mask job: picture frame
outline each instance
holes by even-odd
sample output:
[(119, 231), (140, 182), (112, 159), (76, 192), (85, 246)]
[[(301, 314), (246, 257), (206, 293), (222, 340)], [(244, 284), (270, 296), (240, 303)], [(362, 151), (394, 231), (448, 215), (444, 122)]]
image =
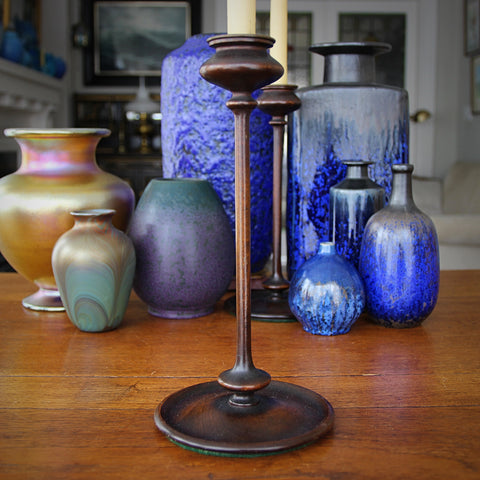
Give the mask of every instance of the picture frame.
[(201, 0), (83, 0), (84, 16), (89, 37), (88, 45), (84, 51), (84, 81), (86, 85), (111, 86), (139, 86), (139, 77), (144, 77), (147, 85), (160, 85), (161, 73), (161, 65), (166, 55), (180, 46), (192, 35), (200, 32), (201, 24)]
[(471, 62), (471, 108), (472, 114), (476, 115), (480, 115), (480, 55), (472, 57)]
[(466, 56), (472, 56), (480, 53), (480, 0), (464, 0), (464, 52)]

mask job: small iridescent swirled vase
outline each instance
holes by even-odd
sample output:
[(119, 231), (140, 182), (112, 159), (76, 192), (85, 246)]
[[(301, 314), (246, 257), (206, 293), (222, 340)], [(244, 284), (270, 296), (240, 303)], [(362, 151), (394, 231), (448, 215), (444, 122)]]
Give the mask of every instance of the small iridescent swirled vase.
[(439, 250), (437, 234), (433, 223), (429, 217), (418, 209), (413, 201), (411, 178), (413, 166), (409, 164), (392, 166), (393, 175), (392, 194), (388, 206), (373, 215), (367, 223), (364, 233), (360, 252), (359, 271), (364, 281), (366, 296), (366, 313), (373, 322), (388, 327), (402, 328), (419, 326), (433, 310), (437, 302), (439, 286)]
[(52, 265), (56, 282), (68, 317), (81, 330), (87, 332), (102, 332), (117, 328), (123, 319), (132, 288), (136, 262), (133, 244), (130, 238), (112, 225), (112, 217), (116, 211), (107, 209), (94, 209), (72, 212), (75, 222), (73, 228), (62, 235), (55, 244), (52, 255)]
[(321, 242), (318, 253), (305, 262), (296, 272), (290, 283), (289, 296), (289, 307), (306, 332), (328, 336), (348, 333), (354, 323), (362, 313), (365, 305), (365, 295), (362, 281), (357, 271), (352, 264), (336, 253), (335, 246), (332, 242)]
[(318, 243), (329, 240), (329, 189), (345, 178), (346, 168), (341, 161), (347, 159), (360, 159), (373, 162), (369, 169), (372, 180), (384, 188), (388, 199), (391, 186), (391, 164), (408, 162), (409, 117), (407, 92), (402, 88), (376, 83), (375, 56), (390, 51), (390, 45), (376, 42), (338, 43), (313, 45), (309, 50), (325, 57), (324, 84), (301, 88), (295, 92), (302, 102), (301, 108), (292, 113), (289, 124), (288, 172), (286, 222), (288, 259), (288, 273), (290, 278), (298, 267), (318, 250)]
[(376, 212), (385, 206), (385, 190), (368, 177), (368, 168), (373, 162), (348, 160), (343, 162), (347, 167), (346, 178), (330, 189), (330, 221), (329, 226), (330, 240), (335, 243), (337, 252), (357, 268), (364, 228), (369, 218)]

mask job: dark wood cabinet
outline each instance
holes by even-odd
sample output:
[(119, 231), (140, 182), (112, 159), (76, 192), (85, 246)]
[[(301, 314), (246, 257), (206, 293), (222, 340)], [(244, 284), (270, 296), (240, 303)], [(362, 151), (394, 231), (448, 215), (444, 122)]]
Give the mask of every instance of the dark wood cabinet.
[(134, 190), (138, 200), (148, 182), (153, 178), (162, 177), (161, 126), (160, 101), (159, 95), (152, 95), (151, 99), (159, 104), (158, 112), (150, 114), (128, 111), (127, 104), (133, 100), (135, 96), (127, 94), (108, 95), (98, 94), (74, 94), (74, 122), (76, 127), (93, 128), (108, 128), (111, 132), (111, 136), (101, 139), (96, 151), (97, 162), (101, 168), (128, 181)]

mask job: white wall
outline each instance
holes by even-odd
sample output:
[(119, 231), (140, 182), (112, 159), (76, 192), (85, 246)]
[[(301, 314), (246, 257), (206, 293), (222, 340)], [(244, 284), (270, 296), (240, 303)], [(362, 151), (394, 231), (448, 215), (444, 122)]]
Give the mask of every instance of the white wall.
[(437, 119), (436, 124), (435, 147), (435, 175), (443, 177), (451, 164), (456, 161), (461, 160), (472, 162), (480, 162), (480, 116), (471, 114), (470, 101), (470, 59), (464, 56), (463, 34), (463, 13), (462, 2), (455, 0), (439, 0), (439, 11), (437, 57), (438, 61), (437, 73), (436, 110)]

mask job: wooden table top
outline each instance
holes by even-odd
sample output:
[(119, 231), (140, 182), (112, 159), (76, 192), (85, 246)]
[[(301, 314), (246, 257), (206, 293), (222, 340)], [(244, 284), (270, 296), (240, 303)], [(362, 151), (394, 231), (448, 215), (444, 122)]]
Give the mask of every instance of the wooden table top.
[(16, 273), (0, 273), (0, 478), (5, 479), (243, 479), (444, 479), (480, 479), (480, 271), (445, 271), (441, 273), (440, 299), (434, 311), (421, 327), (404, 330), (387, 329), (359, 319), (348, 334), (335, 337), (314, 336), (303, 331), (299, 323), (252, 322), (252, 348), (255, 365), (268, 371), (274, 378), (310, 388), (327, 398), (335, 409), (335, 429), (314, 444), (292, 452), (256, 458), (229, 458), (199, 454), (174, 445), (156, 428), (153, 418), (154, 409), (166, 396), (182, 388), (216, 378), (220, 372), (233, 366), (235, 354), (235, 318), (223, 311), (221, 301), (213, 315), (192, 320), (165, 320), (148, 315), (144, 304), (133, 294), (121, 328), (107, 333), (87, 334), (73, 326), (64, 313), (38, 313), (22, 309), (21, 299), (36, 289)]

